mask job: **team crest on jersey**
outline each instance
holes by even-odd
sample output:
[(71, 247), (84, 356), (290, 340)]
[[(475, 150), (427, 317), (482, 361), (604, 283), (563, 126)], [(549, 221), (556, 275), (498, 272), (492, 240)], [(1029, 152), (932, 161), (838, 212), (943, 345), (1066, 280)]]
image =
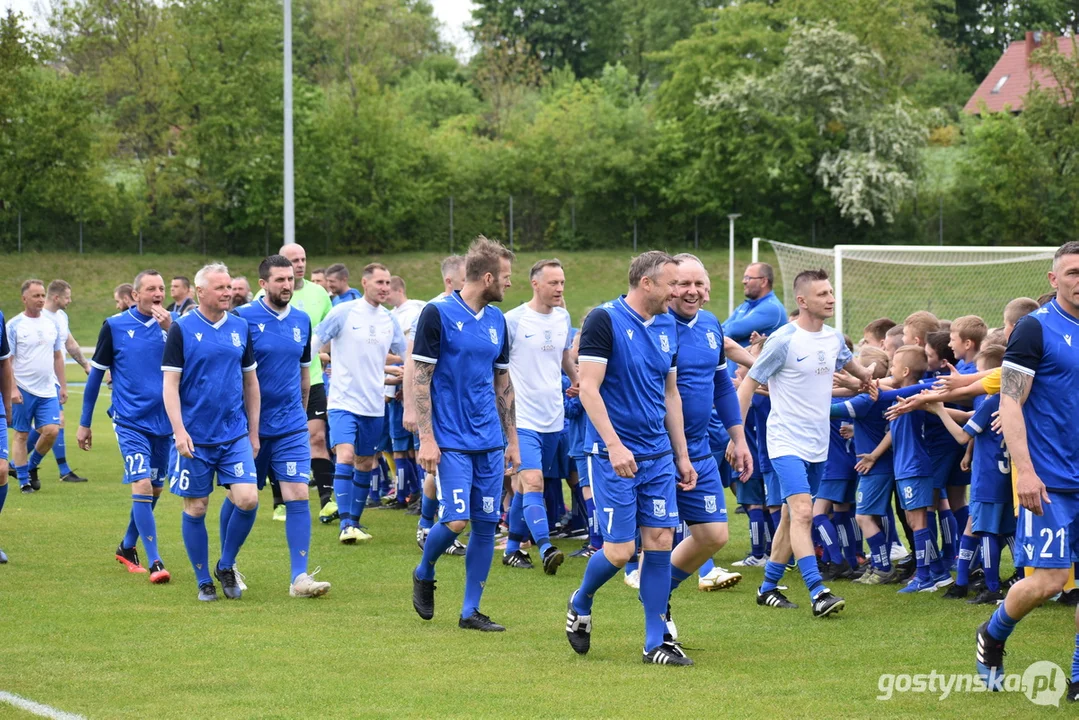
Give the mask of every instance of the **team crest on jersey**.
[(296, 342), (301, 342), (301, 331), (299, 327), (293, 327), (293, 337)]
[(160, 471), (158, 468), (150, 468), (151, 478), (152, 481), (156, 481), (159, 477)]
[(552, 338), (553, 334), (552, 330), (544, 330), (544, 342), (541, 351), (551, 351), (555, 349)]
[(662, 518), (666, 516), (666, 506), (665, 499), (653, 499), (653, 515), (658, 518)]
[(133, 339), (135, 331), (132, 329), (127, 330), (128, 337)]
[(494, 497), (482, 497), (482, 508), (484, 513), (494, 513)]
[(670, 348), (669, 341), (668, 337), (664, 334), (660, 334), (659, 338), (661, 350), (664, 352), (670, 352)]
[(717, 507), (716, 496), (712, 495), (704, 496), (705, 512), (710, 513), (714, 513), (717, 511)]
[(706, 337), (710, 348), (714, 350), (717, 349), (718, 345), (714, 334), (711, 330), (706, 333)]
[(489, 331), (490, 338), (492, 343), (498, 345), (498, 338), (496, 329), (490, 326)]
[(286, 462), (286, 474), (289, 476), (295, 476), (297, 471), (297, 466), (296, 462)]
[(826, 356), (824, 351), (819, 351), (817, 355), (819, 363), (820, 362), (824, 362)]
[(232, 332), (231, 337), (233, 345), (240, 348), (241, 343), (239, 333), (237, 332)]
[(200, 342), (201, 342), (202, 337), (202, 333), (195, 333), (196, 340)]
[(233, 470), (236, 477), (243, 477), (244, 471), (244, 464), (241, 462), (234, 464)]
[(264, 332), (265, 325), (262, 323), (258, 323), (257, 326), (259, 328), (260, 332)]

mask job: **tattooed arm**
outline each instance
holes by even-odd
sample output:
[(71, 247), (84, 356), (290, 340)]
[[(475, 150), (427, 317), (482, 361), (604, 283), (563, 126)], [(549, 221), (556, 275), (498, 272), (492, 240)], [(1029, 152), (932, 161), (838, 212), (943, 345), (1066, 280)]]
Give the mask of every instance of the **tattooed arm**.
[(999, 412), (1007, 449), (1016, 472), (1016, 490), (1021, 505), (1037, 515), (1042, 515), (1042, 500), (1048, 498), (1044, 485), (1038, 476), (1033, 465), (1027, 441), (1027, 430), (1022, 408), (1029, 395), (1034, 376), (1015, 368), (1006, 366), (1002, 369), (1001, 380), (1001, 399)]
[(82, 352), (79, 344), (69, 332), (65, 344), (65, 348), (70, 357), (89, 375), (90, 369), (90, 365)]
[(520, 455), (516, 424), (515, 390), (508, 370), (496, 368), (494, 372), (494, 386), (499, 417), (507, 441), (506, 458), (507, 465), (512, 468), (513, 472), (517, 472), (520, 466)]
[(420, 438), (420, 447), (417, 460), (427, 473), (435, 473), (441, 457), (441, 452), (433, 432), (433, 424), (431, 398), (431, 382), (436, 366), (426, 362), (414, 361), (412, 384), (413, 396), (413, 401)]

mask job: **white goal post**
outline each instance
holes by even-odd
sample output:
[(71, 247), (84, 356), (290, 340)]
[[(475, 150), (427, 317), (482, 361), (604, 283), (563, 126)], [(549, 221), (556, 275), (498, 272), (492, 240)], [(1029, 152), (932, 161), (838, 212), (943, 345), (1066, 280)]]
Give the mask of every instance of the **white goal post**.
[(752, 262), (769, 261), (768, 255), (774, 255), (776, 274), (775, 290), (790, 311), (795, 306), (790, 284), (798, 273), (807, 269), (824, 268), (832, 278), (836, 296), (835, 327), (841, 331), (858, 334), (867, 323), (879, 317), (889, 317), (898, 323), (915, 310), (928, 310), (945, 320), (968, 314), (980, 315), (990, 327), (1001, 326), (1004, 304), (1017, 297), (1037, 297), (1051, 290), (1047, 276), (1056, 247), (855, 245), (838, 245), (830, 249), (806, 247), (754, 237), (752, 249)]

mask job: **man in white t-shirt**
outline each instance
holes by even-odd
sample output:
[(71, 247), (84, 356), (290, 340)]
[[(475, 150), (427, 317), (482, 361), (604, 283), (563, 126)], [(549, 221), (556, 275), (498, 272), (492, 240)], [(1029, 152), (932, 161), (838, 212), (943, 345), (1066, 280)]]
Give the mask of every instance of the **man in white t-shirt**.
[[(46, 290), (42, 280), (31, 279), (23, 283), (21, 293), (24, 310), (6, 325), (16, 387), (12, 396), (12, 427), (15, 432), (12, 447), (12, 461), (23, 493), (32, 493), (41, 489), (36, 470), (43, 457), (52, 447), (60, 428), (61, 403), (67, 399), (66, 380), (64, 374), (61, 331), (55, 320), (43, 313), (46, 299)], [(36, 427), (40, 435), (31, 454), (28, 445), (30, 431)]]
[[(403, 401), (401, 384), (387, 385), (389, 433), (397, 475), (396, 489), (393, 495), (393, 503), (398, 507), (405, 507), (409, 495), (418, 495), (420, 488), (419, 469), (415, 461), (415, 453), (418, 448), (418, 438), (403, 427)], [(390, 281), (390, 290), (387, 302), (392, 309), (391, 314), (397, 321), (405, 336), (406, 345), (413, 340), (412, 331), (421, 311), (426, 305), (425, 301), (408, 299), (405, 280), (398, 276), (391, 276)]]
[(565, 371), (574, 387), (578, 384), (576, 367), (572, 355), (571, 319), (562, 302), (566, 276), (559, 260), (539, 260), (530, 270), (533, 299), (506, 313), (507, 333), (510, 348), (509, 367), (517, 398), (517, 424), (521, 453), (521, 471), (511, 479), (514, 493), (508, 515), (509, 533), (502, 564), (512, 567), (530, 569), (534, 567), (527, 553), (519, 548), (530, 532), (540, 551), (544, 572), (553, 576), (564, 560), (563, 552), (549, 542), (549, 528), (544, 500), (544, 469), (553, 463), (564, 424), (564, 411), (561, 373)]
[(775, 532), (771, 557), (765, 568), (765, 579), (758, 592), (758, 605), (782, 608), (797, 608), (777, 588), (792, 550), (811, 598), (814, 617), (822, 617), (836, 613), (845, 606), (845, 601), (824, 586), (818, 567), (812, 541), (812, 496), (823, 474), (828, 453), (830, 405), (834, 371), (843, 368), (869, 387), (873, 368), (867, 369), (855, 360), (847, 348), (842, 334), (823, 323), (834, 314), (835, 297), (827, 273), (821, 269), (799, 273), (793, 282), (799, 313), (797, 319), (775, 331), (767, 340), (758, 358), (739, 388), (738, 396), (744, 421), (756, 389), (767, 383), (771, 404), (767, 433), (768, 454), (779, 481), (785, 502), (780, 525)]
[(390, 272), (383, 264), (372, 263), (364, 268), (362, 280), (363, 296), (360, 300), (337, 305), (314, 330), (318, 340), (314, 346), (322, 345), (333, 363), (333, 377), (328, 396), (330, 443), (336, 454), (334, 485), (341, 525), (340, 542), (348, 544), (370, 540), (371, 536), (360, 528), (359, 523), (371, 486), (371, 475), (377, 464), (377, 449), (381, 441), (385, 415), (384, 392), (387, 354), (399, 355), (405, 351), (405, 341), (400, 327), (389, 311), (382, 307), (389, 293)]

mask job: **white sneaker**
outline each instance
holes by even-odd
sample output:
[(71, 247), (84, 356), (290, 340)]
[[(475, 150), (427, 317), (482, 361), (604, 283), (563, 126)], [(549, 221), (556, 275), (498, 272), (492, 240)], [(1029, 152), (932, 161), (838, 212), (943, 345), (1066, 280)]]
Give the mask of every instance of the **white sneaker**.
[(709, 573), (699, 578), (698, 589), (702, 591), (713, 591), (732, 587), (740, 582), (743, 576), (739, 573), (729, 571), (719, 566), (715, 566)]
[(372, 539), (370, 535), (364, 532), (357, 527), (351, 525), (344, 528), (339, 535), (339, 541), (344, 544), (354, 544), (358, 542), (365, 542)]
[(416, 540), (420, 550), (423, 551), (428, 534), (430, 530), (417, 526), (416, 535)]
[(626, 585), (634, 589), (640, 589), (640, 583), (639, 570), (634, 570), (626, 575), (624, 572), (624, 581)]
[(897, 562), (906, 558), (909, 554), (905, 547), (900, 543), (893, 543), (890, 549), (890, 561)]
[(671, 641), (678, 641), (678, 634), (676, 625), (672, 619), (665, 620), (667, 634), (671, 636)]
[(742, 560), (731, 563), (733, 567), (764, 567), (768, 561), (768, 557), (763, 556), (761, 557), (757, 557), (752, 555), (748, 555)]
[(314, 576), (320, 572), (321, 567), (315, 569), (311, 574), (303, 573), (296, 577), (289, 589), (289, 595), (292, 597), (300, 597), (311, 598), (323, 596), (330, 590), (331, 586), (329, 582), (318, 581), (314, 580)]
[(245, 577), (237, 568), (234, 563), (232, 569), (236, 577), (237, 585), (241, 592), (246, 591), (249, 587), (244, 583)]

